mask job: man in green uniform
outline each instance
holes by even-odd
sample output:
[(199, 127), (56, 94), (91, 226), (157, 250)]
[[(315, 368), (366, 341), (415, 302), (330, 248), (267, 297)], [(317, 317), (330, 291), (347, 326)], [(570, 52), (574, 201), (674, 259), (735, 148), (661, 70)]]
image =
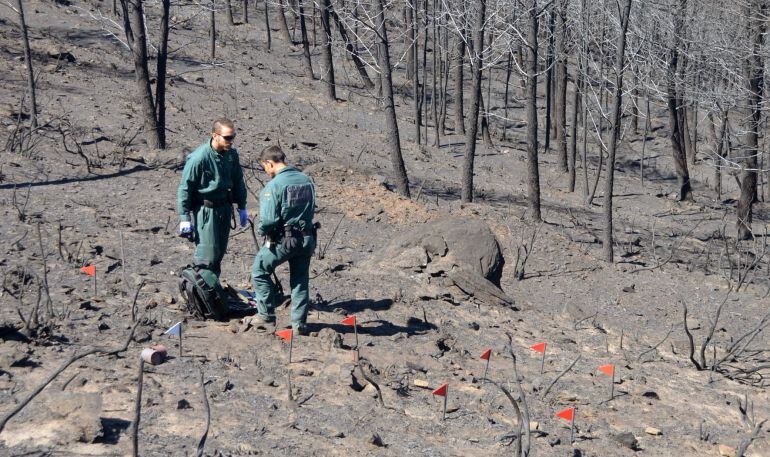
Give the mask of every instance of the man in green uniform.
[(266, 237), (266, 241), (257, 254), (252, 269), (252, 282), (259, 314), (254, 317), (265, 323), (275, 322), (275, 308), (278, 304), (275, 287), (271, 277), (277, 266), (285, 262), (289, 261), (291, 296), (291, 314), (292, 326), (297, 333), (307, 334), (306, 320), (308, 312), (309, 300), (308, 282), (310, 261), (316, 245), (313, 220), (315, 205), (315, 191), (312, 181), (304, 174), (295, 168), (286, 164), (286, 157), (279, 146), (270, 146), (260, 153), (260, 163), (271, 179), (260, 194), (260, 219), (258, 227), (259, 234)]
[(187, 157), (181, 181), (178, 188), (178, 211), (180, 218), (179, 234), (192, 237), (196, 245), (193, 263), (203, 269), (211, 272), (216, 276), (217, 282), (221, 271), (221, 262), (227, 247), (232, 215), (232, 203), (237, 204), (240, 226), (247, 225), (246, 201), (246, 189), (237, 151), (233, 146), (235, 135), (233, 122), (227, 119), (217, 119), (214, 123), (210, 139), (201, 145)]

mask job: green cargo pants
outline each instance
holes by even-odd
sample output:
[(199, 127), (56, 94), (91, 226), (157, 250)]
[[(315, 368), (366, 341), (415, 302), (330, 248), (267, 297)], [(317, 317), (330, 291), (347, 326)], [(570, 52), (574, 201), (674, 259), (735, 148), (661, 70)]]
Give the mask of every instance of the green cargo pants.
[(291, 301), (291, 321), (294, 328), (304, 327), (307, 317), (309, 305), (309, 267), (316, 243), (315, 237), (304, 236), (302, 246), (297, 247), (291, 252), (287, 251), (281, 243), (273, 244), (269, 249), (263, 245), (256, 255), (252, 269), (252, 282), (259, 315), (264, 318), (274, 319), (278, 299), (276, 291), (276, 287), (270, 277), (278, 266), (288, 261), (290, 273)]
[(215, 274), (218, 278), (221, 272), (221, 263), (227, 248), (230, 230), (230, 222), (232, 215), (232, 205), (228, 204), (214, 208), (209, 208), (202, 206), (195, 211), (195, 235), (196, 247), (193, 260), (196, 265), (203, 265)]

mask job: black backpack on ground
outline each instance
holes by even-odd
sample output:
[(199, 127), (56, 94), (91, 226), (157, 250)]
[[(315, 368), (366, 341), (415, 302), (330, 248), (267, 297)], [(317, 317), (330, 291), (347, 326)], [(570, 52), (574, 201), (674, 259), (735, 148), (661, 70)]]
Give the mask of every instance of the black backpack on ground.
[(189, 265), (180, 272), (179, 287), (180, 292), (185, 302), (188, 313), (196, 319), (201, 320), (211, 319), (218, 320), (224, 320), (228, 312), (228, 301), (216, 275), (209, 270), (197, 265)]

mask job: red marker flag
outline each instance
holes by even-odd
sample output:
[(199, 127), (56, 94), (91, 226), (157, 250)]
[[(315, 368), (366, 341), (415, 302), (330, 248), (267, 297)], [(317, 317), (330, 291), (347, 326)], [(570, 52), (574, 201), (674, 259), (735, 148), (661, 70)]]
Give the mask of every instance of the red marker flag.
[(542, 342), (529, 347), (536, 352), (545, 353), (546, 347), (546, 342)]
[(448, 385), (445, 383), (446, 384), (442, 384), (439, 388), (435, 389), (432, 393), (434, 396), (437, 395), (441, 396), (446, 397)]
[(96, 272), (96, 270), (95, 265), (88, 265), (90, 266), (85, 266), (80, 269), (81, 271), (85, 273), (89, 276), (95, 276)]
[(576, 408), (572, 407), (557, 413), (556, 416), (560, 418), (564, 419), (568, 421), (573, 421), (574, 419), (574, 413), (575, 409)]
[(340, 322), (340, 323), (344, 325), (355, 326), (356, 324), (356, 316), (354, 315), (350, 315), (352, 316), (348, 316)]
[(607, 375), (611, 377), (613, 377), (615, 368), (613, 364), (608, 364), (606, 365), (600, 366), (599, 365), (598, 370)]
[(276, 330), (275, 335), (280, 337), (287, 341), (291, 341), (292, 337), (292, 329), (287, 329), (285, 330), (277, 331)]
[(485, 360), (490, 360), (491, 354), (491, 349), (488, 349), (484, 351), (480, 357), (480, 359)]

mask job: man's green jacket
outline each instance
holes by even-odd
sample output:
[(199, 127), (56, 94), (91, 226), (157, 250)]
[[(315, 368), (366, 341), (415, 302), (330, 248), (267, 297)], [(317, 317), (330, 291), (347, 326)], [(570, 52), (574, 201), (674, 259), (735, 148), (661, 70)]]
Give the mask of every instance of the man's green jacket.
[[(243, 177), (243, 172), (239, 162), (239, 156), (235, 148), (219, 153), (213, 149), (209, 141), (200, 146), (188, 156), (178, 190), (178, 203), (177, 208), (181, 221), (190, 221), (189, 213), (198, 209), (202, 204), (204, 199), (221, 203), (231, 197), (231, 203), (236, 203), (239, 209), (245, 209), (247, 193)], [(227, 193), (231, 193), (229, 198)]]

